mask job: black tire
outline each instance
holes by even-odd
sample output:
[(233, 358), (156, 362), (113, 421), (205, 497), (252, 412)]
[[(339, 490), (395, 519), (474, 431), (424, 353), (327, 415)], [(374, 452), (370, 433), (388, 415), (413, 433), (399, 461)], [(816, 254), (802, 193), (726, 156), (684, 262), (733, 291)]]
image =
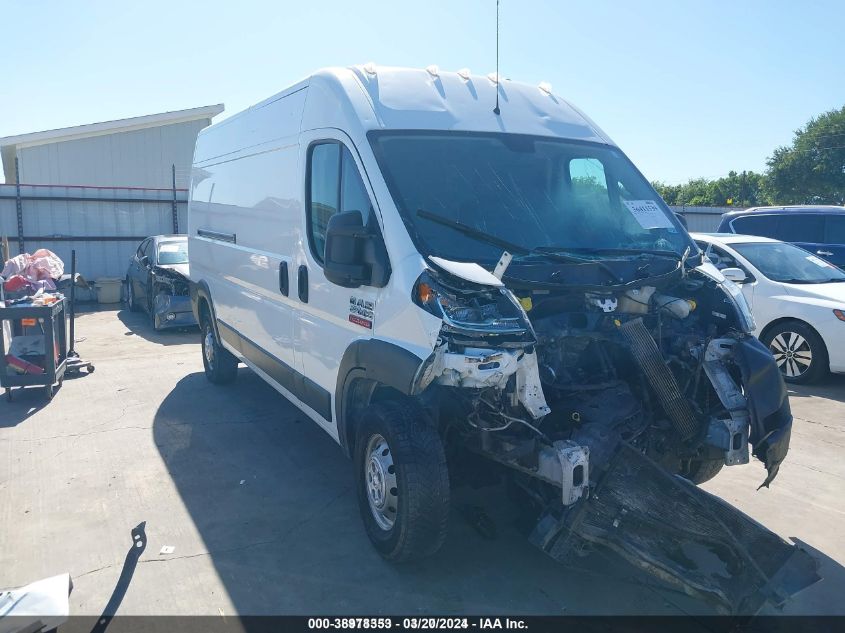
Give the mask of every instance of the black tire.
[(779, 323), (765, 332), (760, 341), (770, 349), (781, 371), (782, 376), (787, 383), (798, 384), (806, 384), (814, 382), (826, 375), (829, 370), (828, 352), (823, 341), (816, 331), (803, 321), (790, 320)]
[(148, 313), (150, 324), (154, 331), (158, 332), (162, 329), (160, 323), (158, 323), (156, 318), (155, 311), (155, 301), (154, 297), (149, 306)]
[(690, 460), (680, 473), (683, 477), (696, 484), (701, 484), (712, 479), (721, 471), (724, 466), (724, 459), (716, 459), (714, 460)]
[[(367, 534), (376, 549), (385, 559), (396, 562), (416, 560), (433, 554), (442, 546), (447, 533), (449, 509), (449, 479), (445, 453), (439, 435), (423, 410), (410, 400), (378, 402), (363, 411), (357, 430), (354, 454), (359, 507)], [(389, 465), (383, 472), (387, 486), (385, 486), (384, 512), (379, 511), (371, 489), (370, 475), (373, 468), (380, 468), (374, 461), (373, 456), (389, 459)], [(386, 448), (381, 450), (372, 444), (378, 438), (384, 439)], [(392, 525), (386, 525), (385, 515), (392, 516)]]
[(131, 280), (127, 276), (126, 283), (126, 293), (127, 308), (132, 312), (138, 312), (141, 308), (137, 304), (135, 299), (133, 286)]
[(237, 376), (238, 360), (220, 344), (208, 313), (204, 312), (201, 322), (201, 344), (204, 368), (207, 379), (214, 384), (225, 384), (233, 382)]

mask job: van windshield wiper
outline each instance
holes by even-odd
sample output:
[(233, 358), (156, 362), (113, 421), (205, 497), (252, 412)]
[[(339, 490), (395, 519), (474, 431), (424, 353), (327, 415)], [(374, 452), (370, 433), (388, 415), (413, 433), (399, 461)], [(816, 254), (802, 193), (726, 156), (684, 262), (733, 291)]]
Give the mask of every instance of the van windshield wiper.
[(505, 240), (463, 223), (423, 209), (417, 209), (417, 216), (432, 221), (491, 245), (499, 247), (513, 254), (526, 255), (537, 255), (560, 262), (580, 264), (592, 264), (604, 270), (615, 282), (623, 283), (624, 281), (612, 268), (603, 262), (587, 257), (581, 257), (568, 252), (569, 248), (554, 246), (539, 246), (535, 248), (530, 248)]
[(570, 249), (565, 247), (545, 246), (540, 246), (531, 250), (529, 254), (536, 255), (541, 255), (548, 258), (563, 262), (578, 263), (588, 263), (596, 266), (603, 270), (617, 283), (624, 283), (624, 281), (612, 268), (602, 261), (578, 256), (570, 253)]
[(568, 253), (566, 247), (542, 246), (531, 249), (508, 241), (475, 228), (452, 219), (421, 209), (417, 209), (417, 216), (427, 219), (462, 233), (468, 236), (501, 248), (513, 254), (532, 255), (538, 255), (561, 262), (572, 263), (584, 263), (596, 265), (607, 273), (615, 282), (623, 283), (622, 279), (606, 264), (600, 261), (575, 255)]
[(574, 247), (570, 250), (576, 251), (580, 253), (602, 255), (612, 255), (616, 254), (625, 255), (638, 255), (642, 254), (658, 256), (670, 258), (678, 260), (683, 256), (674, 251), (654, 249), (618, 248), (602, 248), (580, 247)]
[(528, 254), (531, 250), (480, 230), (452, 219), (422, 209), (418, 209), (415, 215), (453, 229), (466, 235), (513, 253)]

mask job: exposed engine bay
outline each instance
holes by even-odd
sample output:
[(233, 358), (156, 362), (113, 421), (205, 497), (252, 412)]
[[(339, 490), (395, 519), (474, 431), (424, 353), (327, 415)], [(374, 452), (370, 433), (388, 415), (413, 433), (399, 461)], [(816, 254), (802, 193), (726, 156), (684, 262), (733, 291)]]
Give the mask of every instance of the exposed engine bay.
[(748, 463), (750, 452), (766, 466), (762, 487), (771, 484), (787, 452), (792, 420), (784, 384), (768, 350), (751, 334), (751, 317), (727, 282), (705, 264), (688, 270), (667, 264), (664, 270), (641, 281), (614, 285), (545, 283), (505, 276), (502, 284), (481, 285), (440, 268), (423, 275), (417, 283), (415, 301), (444, 320), (435, 350), (420, 369), (415, 390), (437, 411), (445, 441), (504, 465), (511, 479), (537, 510), (538, 521), (529, 539), (562, 563), (593, 545), (603, 546), (693, 595), (711, 600), (726, 612), (756, 612), (766, 600), (779, 605), (792, 593), (818, 580), (812, 558), (695, 485), (714, 477), (722, 467)]

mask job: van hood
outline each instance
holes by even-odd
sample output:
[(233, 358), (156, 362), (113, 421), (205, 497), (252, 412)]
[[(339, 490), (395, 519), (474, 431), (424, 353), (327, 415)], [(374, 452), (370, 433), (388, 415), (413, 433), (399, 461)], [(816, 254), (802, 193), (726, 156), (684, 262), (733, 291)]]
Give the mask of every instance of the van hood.
[(482, 285), (497, 287), (503, 286), (503, 282), (491, 273), (476, 263), (468, 262), (457, 262), (434, 256), (430, 256), (429, 259), (435, 266), (451, 274), (464, 280)]

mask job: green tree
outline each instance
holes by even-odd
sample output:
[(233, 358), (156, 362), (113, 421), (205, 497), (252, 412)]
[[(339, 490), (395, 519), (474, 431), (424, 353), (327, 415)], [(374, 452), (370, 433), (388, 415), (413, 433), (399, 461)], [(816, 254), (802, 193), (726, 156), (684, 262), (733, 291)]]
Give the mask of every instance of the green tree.
[(813, 118), (802, 128), (796, 131), (791, 147), (778, 147), (767, 161), (768, 167), (765, 188), (768, 195), (776, 204), (845, 204), (845, 107), (830, 111)]
[(744, 171), (740, 173), (732, 171), (727, 176), (715, 180), (701, 179), (692, 179), (683, 185), (668, 185), (659, 181), (652, 184), (667, 204), (678, 206), (732, 206), (745, 207), (766, 204), (767, 198), (763, 190), (764, 176), (754, 172)]

